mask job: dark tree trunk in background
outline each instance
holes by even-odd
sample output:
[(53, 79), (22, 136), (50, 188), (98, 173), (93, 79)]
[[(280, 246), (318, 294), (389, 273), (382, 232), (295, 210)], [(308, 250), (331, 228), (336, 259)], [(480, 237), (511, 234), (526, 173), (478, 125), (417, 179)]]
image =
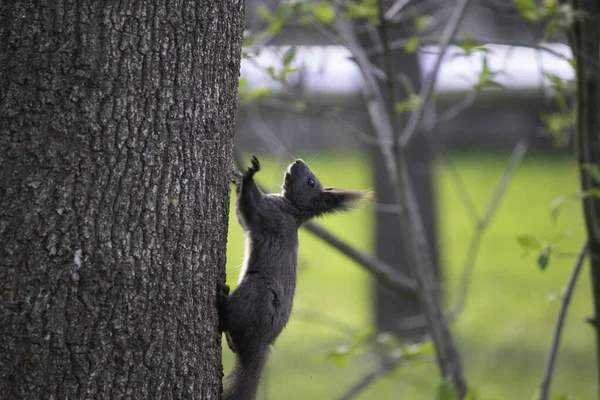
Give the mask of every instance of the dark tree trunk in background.
[[(423, 324), (425, 317), (417, 298), (399, 295), (379, 282), (375, 282), (376, 323), (379, 330), (394, 333), (407, 340), (421, 341), (427, 332), (427, 327)], [(433, 156), (425, 136), (418, 132), (406, 152), (408, 156), (409, 174), (413, 183), (434, 263), (437, 271), (437, 249), (433, 186), (432, 166)], [(411, 261), (404, 244), (407, 240), (402, 237), (401, 223), (394, 210), (378, 210), (376, 214), (376, 256), (407, 276), (414, 278), (411, 266)], [(411, 85), (415, 93), (420, 92), (421, 80), (417, 52), (408, 53), (398, 48), (391, 55), (391, 64), (398, 78), (401, 74)], [(385, 163), (379, 148), (373, 147), (372, 151), (374, 166), (377, 203), (391, 205), (397, 202)], [(413, 35), (412, 23), (391, 25), (388, 30), (389, 40), (405, 39)], [(396, 102), (406, 101), (409, 94), (400, 83), (396, 82), (394, 86), (394, 97)], [(364, 48), (371, 48), (378, 43), (373, 43), (372, 34), (365, 34), (360, 37)], [(384, 56), (371, 57), (374, 64), (385, 70)], [(380, 88), (387, 101), (391, 101), (388, 96), (389, 90), (386, 81), (380, 81)], [(398, 129), (402, 132), (410, 112), (405, 112), (400, 118)]]
[(220, 336), (217, 332), (216, 283), (224, 279), (232, 143), (243, 24), (243, 0), (101, 2), (93, 0), (66, 1), (3, 1), (0, 11), (0, 397), (9, 399), (74, 398), (219, 398), (222, 378)]
[[(588, 164), (600, 165), (600, 82), (597, 66), (600, 61), (600, 5), (597, 0), (571, 0), (571, 4), (576, 11), (580, 12), (583, 17), (575, 19), (573, 29), (569, 32), (569, 40), (576, 62), (577, 94), (577, 110), (576, 147), (579, 165)], [(600, 390), (600, 199), (592, 197), (583, 200), (584, 215), (589, 241), (590, 258), (594, 316), (593, 320), (596, 332), (597, 368), (598, 377), (596, 384)], [(581, 169), (581, 180), (582, 190), (596, 189), (600, 188), (599, 182), (595, 181), (590, 174)]]

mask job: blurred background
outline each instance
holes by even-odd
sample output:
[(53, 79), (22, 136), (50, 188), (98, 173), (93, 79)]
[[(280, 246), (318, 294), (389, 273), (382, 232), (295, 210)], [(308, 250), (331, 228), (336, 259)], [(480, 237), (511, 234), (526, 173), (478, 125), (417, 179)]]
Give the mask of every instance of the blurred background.
[[(287, 2), (246, 0), (246, 28), (235, 142), (237, 156), (247, 164), (250, 154), (257, 154), (263, 167), (256, 180), (271, 191), (279, 192), (288, 163), (302, 157), (326, 186), (376, 190), (374, 198), (357, 211), (325, 218), (317, 222), (356, 249), (371, 254), (406, 275), (411, 276), (396, 215), (399, 211), (385, 166), (364, 91), (365, 80), (348, 40), (339, 34), (338, 19), (351, 19), (361, 52), (371, 60), (375, 77), (390, 66), (395, 78), (393, 107), (402, 131), (411, 113), (423, 103), (423, 115), (408, 150), (409, 169), (441, 285), (443, 301), (469, 383), (479, 399), (530, 399), (539, 388), (564, 288), (585, 236), (580, 204), (569, 197), (581, 189), (572, 144), (573, 104), (571, 52), (561, 31), (527, 17), (512, 1), (491, 0), (471, 1), (464, 14), (453, 42), (446, 50), (438, 43), (453, 14), (455, 2), (426, 1), (385, 1), (387, 32), (382, 30), (375, 0), (344, 2), (344, 16), (332, 2)], [(307, 231), (301, 228), (297, 291), (292, 318), (273, 349), (258, 398), (262, 399), (396, 399), (443, 399), (440, 375), (418, 302), (383, 287), (364, 267)], [(592, 312), (587, 265), (570, 306), (553, 383), (553, 398), (589, 399), (597, 392), (593, 332), (584, 321)], [(233, 212), (233, 192), (227, 256), (227, 282), (234, 288), (243, 258), (244, 237)], [(435, 83), (431, 98), (425, 102), (419, 92), (429, 78)], [(232, 366), (233, 355), (225, 346), (223, 353), (226, 374)], [(389, 80), (379, 77), (383, 93)]]

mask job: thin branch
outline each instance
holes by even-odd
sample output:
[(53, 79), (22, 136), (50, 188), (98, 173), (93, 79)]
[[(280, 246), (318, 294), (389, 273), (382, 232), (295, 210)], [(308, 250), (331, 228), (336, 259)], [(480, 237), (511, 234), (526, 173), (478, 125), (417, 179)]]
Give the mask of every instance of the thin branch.
[[(410, 3), (411, 0), (397, 0), (387, 11), (385, 14), (381, 14), (385, 20), (391, 20), (399, 13), (400, 13), (403, 8)], [(380, 11), (381, 13), (381, 8)]]
[[(571, 62), (571, 56), (562, 53), (546, 45), (534, 41), (505, 39), (499, 38), (479, 38), (476, 42), (483, 44), (492, 44), (516, 47), (526, 47), (543, 51), (565, 61)], [(590, 69), (590, 72), (597, 76), (600, 75), (600, 62), (578, 52), (576, 49), (571, 49), (574, 55), (580, 57)], [(394, 50), (403, 48), (409, 43), (410, 39), (401, 38), (394, 40), (389, 43), (389, 49)], [(420, 46), (436, 45), (440, 43), (438, 39), (434, 37), (420, 37), (419, 42)], [(379, 54), (384, 51), (382, 45), (377, 45), (367, 50), (367, 55), (371, 56)], [(450, 44), (454, 45), (459, 44), (465, 40), (465, 38), (454, 38)]]
[(393, 132), (398, 132), (398, 120), (397, 115), (394, 110), (395, 110), (395, 76), (392, 66), (391, 52), (388, 47), (389, 40), (388, 39), (388, 24), (384, 17), (384, 0), (378, 0), (378, 9), (380, 21), (380, 25), (379, 30), (383, 48), (383, 64), (386, 75), (385, 86), (387, 90), (388, 101), (385, 103), (388, 105), (387, 109), (391, 124), (391, 128)]
[(355, 396), (379, 378), (385, 375), (393, 370), (396, 365), (392, 364), (381, 363), (372, 371), (368, 373), (345, 393), (337, 398), (337, 400), (348, 400)]
[(410, 141), (416, 131), (425, 109), (428, 100), (433, 90), (437, 76), (446, 52), (455, 35), (462, 20), (470, 0), (458, 0), (450, 20), (444, 29), (440, 43), (440, 51), (438, 56), (429, 75), (423, 84), (419, 95), (421, 100), (418, 106), (411, 114), (408, 120), (407, 125), (399, 139), (399, 145), (404, 148)]
[(459, 173), (457, 168), (447, 155), (446, 153), (441, 153), (443, 162), (444, 162), (450, 171), (452, 177), (453, 177), (459, 195), (462, 199), (465, 208), (471, 216), (473, 222), (477, 222), (480, 217), (475, 203)]
[(521, 163), (528, 149), (528, 140), (525, 138), (521, 138), (514, 147), (505, 170), (498, 184), (483, 216), (478, 222), (476, 229), (470, 240), (460, 280), (457, 300), (449, 316), (449, 320), (453, 321), (463, 310), (469, 290), (476, 259), (479, 251), (481, 240), (498, 207), (498, 206), (506, 191), (517, 168)]
[(356, 384), (351, 387), (342, 395), (337, 398), (337, 400), (348, 400), (356, 396), (363, 390), (380, 378), (393, 371), (393, 370), (402, 366), (411, 365), (418, 363), (436, 361), (432, 358), (427, 357), (427, 358), (412, 360), (382, 360), (377, 367), (370, 372), (364, 375)]
[(320, 225), (313, 222), (309, 222), (304, 225), (304, 228), (335, 248), (339, 251), (355, 261), (369, 271), (382, 283), (398, 293), (416, 297), (418, 288), (417, 283), (413, 280), (400, 273), (389, 265), (376, 257), (363, 252), (357, 249), (329, 232)]
[(472, 106), (477, 96), (477, 92), (473, 90), (467, 93), (464, 98), (460, 102), (449, 108), (440, 114), (436, 121), (436, 124), (442, 123), (446, 123), (453, 119), (467, 109)]
[(306, 309), (299, 309), (295, 308), (293, 312), (294, 318), (298, 318), (324, 326), (326, 326), (348, 337), (353, 338), (356, 336), (356, 329), (343, 321), (342, 321), (331, 316), (317, 311)]
[[(363, 93), (370, 118), (374, 129), (380, 142), (390, 142), (394, 139), (390, 117), (387, 112), (386, 104), (379, 88), (373, 72), (372, 64), (361, 46), (351, 23), (345, 16), (339, 4), (335, 3), (333, 4), (336, 17), (334, 23), (336, 30), (353, 56), (363, 77), (364, 82), (363, 89)], [(400, 192), (397, 186), (398, 178), (396, 170), (396, 164), (392, 148), (392, 146), (380, 146), (380, 148), (390, 180), (394, 185), (394, 192)]]
[(561, 305), (553, 336), (547, 361), (545, 367), (545, 371), (541, 386), (540, 400), (547, 400), (550, 392), (550, 386), (552, 381), (553, 373), (562, 333), (562, 329), (564, 325), (568, 308), (570, 303), (571, 298), (586, 255), (588, 250), (588, 241), (586, 240), (580, 252), (568, 282)]
[[(492, 44), (519, 47), (525, 47), (542, 50), (557, 57), (565, 60), (569, 60), (569, 57), (552, 48), (538, 42), (523, 40), (516, 40), (497, 38), (481, 38), (476, 41), (482, 44)], [(395, 50), (403, 48), (408, 44), (410, 39), (400, 38), (402, 39), (395, 39), (389, 43), (389, 48)], [(440, 43), (438, 39), (434, 37), (423, 37), (418, 39), (421, 46), (436, 45)], [(371, 56), (379, 54), (383, 51), (383, 47), (380, 45), (367, 49), (367, 54)], [(452, 45), (460, 44), (466, 39), (461, 37), (455, 38), (451, 42)]]

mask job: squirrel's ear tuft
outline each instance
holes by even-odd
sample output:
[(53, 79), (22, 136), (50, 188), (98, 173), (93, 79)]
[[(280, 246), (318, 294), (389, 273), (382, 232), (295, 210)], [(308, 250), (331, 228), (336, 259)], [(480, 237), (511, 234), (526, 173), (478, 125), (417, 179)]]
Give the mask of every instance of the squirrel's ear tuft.
[(373, 195), (370, 190), (362, 191), (348, 191), (335, 188), (324, 188), (322, 194), (322, 199), (325, 204), (325, 212), (346, 211), (356, 207), (360, 204), (360, 202), (369, 198)]

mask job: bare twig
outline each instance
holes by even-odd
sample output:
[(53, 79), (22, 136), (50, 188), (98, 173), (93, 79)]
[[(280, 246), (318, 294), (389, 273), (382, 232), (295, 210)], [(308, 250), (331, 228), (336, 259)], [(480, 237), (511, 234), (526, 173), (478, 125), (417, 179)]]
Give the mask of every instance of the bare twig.
[(395, 102), (395, 75), (392, 66), (391, 53), (388, 47), (389, 40), (388, 37), (388, 24), (384, 17), (384, 0), (378, 0), (378, 7), (380, 22), (379, 30), (383, 48), (383, 63), (386, 76), (385, 85), (387, 89), (388, 102), (386, 102), (392, 131), (397, 133), (398, 129), (398, 121), (396, 113), (394, 112)]
[[(537, 42), (525, 40), (516, 40), (497, 38), (482, 38), (477, 40), (478, 43), (485, 44), (491, 44), (532, 48), (541, 50), (562, 59), (567, 60), (570, 58), (546, 45)], [(404, 47), (409, 43), (409, 39), (395, 39), (389, 43), (389, 49), (396, 50)], [(425, 46), (439, 44), (439, 40), (434, 37), (423, 37), (419, 39), (420, 45)], [(380, 44), (367, 50), (367, 54), (370, 56), (379, 54), (383, 51), (383, 47)], [(466, 39), (460, 37), (458, 38), (454, 38), (450, 44), (459, 44)]]
[(363, 390), (373, 383), (379, 378), (391, 372), (395, 369), (403, 366), (416, 364), (417, 363), (425, 363), (435, 361), (433, 358), (426, 357), (426, 358), (410, 360), (403, 359), (397, 360), (382, 360), (374, 369), (363, 376), (356, 384), (351, 387), (342, 395), (337, 398), (337, 400), (348, 400), (359, 394)]
[[(371, 67), (371, 63), (362, 47), (361, 47), (351, 22), (345, 17), (342, 10), (338, 4), (334, 2), (334, 9), (336, 17), (334, 22), (336, 30), (353, 56), (363, 77), (364, 82), (363, 89), (363, 93), (371, 122), (379, 140), (382, 143), (393, 141), (393, 132), (390, 117), (387, 111), (384, 99), (379, 88)], [(392, 148), (392, 146), (380, 146), (386, 168), (391, 182), (397, 182), (396, 164)], [(398, 192), (395, 187), (395, 192)]]
[(337, 398), (337, 400), (348, 400), (355, 396), (367, 387), (376, 380), (381, 377), (392, 371), (395, 365), (391, 364), (381, 363), (372, 371), (368, 373), (364, 376), (354, 385), (345, 393)]
[(253, 104), (254, 108), (249, 114), (249, 119), (252, 129), (263, 142), (269, 144), (270, 152), (279, 160), (289, 157), (293, 158), (282, 141), (265, 122), (262, 118), (259, 110), (256, 104)]
[[(457, 298), (451, 310), (448, 314), (447, 319), (448, 323), (453, 323), (463, 310), (467, 299), (472, 275), (482, 238), (499, 204), (505, 193), (517, 167), (520, 165), (528, 148), (528, 142), (525, 138), (521, 138), (517, 143), (513, 149), (504, 173), (501, 178), (487, 207), (483, 217), (478, 217), (474, 204), (471, 203), (472, 212), (474, 212), (477, 223), (475, 231), (470, 238), (461, 275), (460, 280)], [(426, 326), (426, 320), (421, 316), (416, 316), (408, 320), (403, 321), (399, 329), (408, 330), (420, 328)], [(472, 201), (465, 188), (465, 195), (468, 198), (462, 201)]]
[[(381, 13), (382, 17), (386, 20), (390, 20), (396, 16), (405, 6), (409, 4), (411, 0), (398, 0), (384, 13), (386, 14)], [(381, 7), (380, 9), (380, 13), (382, 11)]]
[(329, 232), (321, 226), (313, 222), (310, 222), (304, 225), (307, 230), (334, 247), (339, 251), (352, 259), (362, 266), (374, 275), (379, 281), (398, 293), (406, 294), (413, 297), (416, 296), (418, 287), (415, 281), (403, 275), (381, 260), (375, 257), (363, 252), (348, 244)]
[(528, 149), (528, 142), (526, 138), (521, 138), (514, 147), (505, 170), (498, 184), (483, 216), (479, 220), (476, 226), (476, 230), (472, 235), (469, 244), (461, 275), (456, 302), (448, 318), (451, 322), (462, 312), (469, 292), (471, 278), (480, 246), (481, 240), (496, 210), (508, 187), (516, 168), (520, 165)]
[(439, 44), (440, 50), (432, 69), (429, 75), (423, 84), (419, 95), (421, 100), (416, 109), (412, 112), (405, 128), (399, 139), (399, 145), (404, 148), (410, 141), (417, 129), (419, 123), (422, 117), (428, 100), (433, 90), (438, 73), (442, 62), (448, 47), (452, 41), (464, 16), (465, 12), (470, 0), (459, 0), (448, 23), (443, 31), (442, 38)]
[(466, 94), (463, 100), (446, 110), (437, 117), (436, 124), (445, 123), (456, 117), (461, 113), (467, 109), (472, 106), (477, 96), (477, 92), (472, 90)]
[(479, 214), (477, 208), (473, 199), (469, 193), (465, 184), (456, 167), (450, 158), (444, 153), (442, 153), (442, 159), (448, 168), (454, 181), (459, 195), (462, 199), (463, 204), (465, 208), (472, 218), (473, 222), (477, 222), (479, 219)]
[(574, 289), (588, 249), (588, 241), (586, 241), (579, 254), (563, 296), (557, 321), (555, 327), (548, 357), (545, 367), (545, 371), (541, 386), (540, 400), (547, 400), (550, 392), (550, 386), (552, 381), (552, 377), (560, 343), (563, 328), (567, 312)]
[(294, 309), (293, 316), (294, 314), (294, 318), (298, 318), (315, 323), (320, 324), (318, 325), (326, 326), (348, 337), (353, 338), (356, 336), (356, 329), (342, 321), (331, 316), (317, 311), (306, 309)]
[[(516, 40), (497, 38), (479, 38), (476, 42), (483, 44), (492, 44), (519, 47), (526, 47), (540, 50), (544, 52), (566, 61), (570, 61), (570, 56), (562, 53), (544, 44), (533, 41), (523, 40)], [(579, 56), (584, 63), (590, 68), (590, 72), (596, 76), (600, 75), (600, 62), (589, 57), (584, 54), (578, 53), (577, 49), (572, 49), (573, 55)], [(392, 50), (403, 48), (408, 44), (410, 39), (403, 38), (394, 40), (389, 43), (389, 48)], [(439, 45), (439, 40), (434, 37), (420, 37), (419, 42), (420, 46)], [(372, 56), (382, 53), (384, 50), (382, 45), (377, 45), (367, 50), (367, 55)], [(454, 38), (450, 44), (459, 44), (466, 39), (463, 38)]]

